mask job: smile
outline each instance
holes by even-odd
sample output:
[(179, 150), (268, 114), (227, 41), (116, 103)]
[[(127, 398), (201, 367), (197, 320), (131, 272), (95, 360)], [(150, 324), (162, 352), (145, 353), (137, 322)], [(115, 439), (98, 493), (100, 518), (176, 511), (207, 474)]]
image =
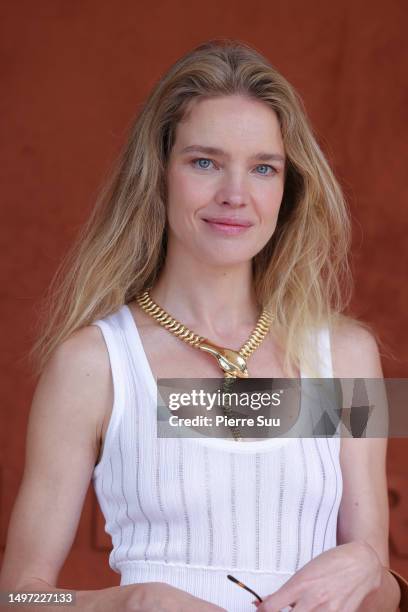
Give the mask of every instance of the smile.
[(252, 225), (247, 223), (244, 225), (237, 222), (235, 225), (233, 221), (224, 222), (212, 220), (202, 219), (210, 229), (220, 234), (229, 235), (235, 235), (243, 233), (249, 230)]

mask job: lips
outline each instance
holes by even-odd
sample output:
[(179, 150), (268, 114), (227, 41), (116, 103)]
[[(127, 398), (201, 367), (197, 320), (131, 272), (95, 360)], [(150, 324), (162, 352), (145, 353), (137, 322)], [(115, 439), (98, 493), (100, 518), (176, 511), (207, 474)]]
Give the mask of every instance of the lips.
[(229, 217), (210, 217), (202, 219), (208, 223), (215, 223), (221, 225), (237, 227), (249, 227), (254, 224), (250, 221), (245, 219)]

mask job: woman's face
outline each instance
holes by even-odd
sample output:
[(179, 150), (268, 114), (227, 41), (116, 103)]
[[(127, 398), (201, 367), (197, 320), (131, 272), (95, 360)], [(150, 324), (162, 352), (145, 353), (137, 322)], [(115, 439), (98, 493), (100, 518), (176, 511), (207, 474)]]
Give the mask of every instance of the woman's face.
[(266, 244), (275, 230), (284, 188), (285, 151), (276, 114), (263, 102), (238, 95), (198, 100), (192, 102), (186, 115), (177, 126), (175, 141), (169, 157), (167, 181), (168, 249), (183, 256), (192, 256), (211, 265), (224, 267), (250, 261)]

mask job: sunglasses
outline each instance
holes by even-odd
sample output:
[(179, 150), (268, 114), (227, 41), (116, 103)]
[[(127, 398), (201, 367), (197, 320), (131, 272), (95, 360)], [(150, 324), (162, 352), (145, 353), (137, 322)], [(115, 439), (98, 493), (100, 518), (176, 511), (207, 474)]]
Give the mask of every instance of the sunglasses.
[(263, 601), (261, 597), (254, 591), (250, 588), (237, 579), (231, 575), (227, 575), (227, 578), (253, 595), (257, 598), (259, 602)]

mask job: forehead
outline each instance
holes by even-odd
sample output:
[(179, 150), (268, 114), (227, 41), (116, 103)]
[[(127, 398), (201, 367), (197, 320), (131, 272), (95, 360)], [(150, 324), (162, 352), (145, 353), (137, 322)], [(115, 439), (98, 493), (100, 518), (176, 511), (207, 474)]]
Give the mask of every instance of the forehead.
[(284, 148), (279, 121), (275, 112), (265, 102), (240, 95), (233, 95), (221, 97), (206, 98), (190, 101), (182, 120), (177, 124), (174, 148), (179, 149), (192, 144), (197, 144), (224, 148), (230, 145), (234, 150), (241, 146), (258, 149), (273, 146), (277, 152), (284, 153)]

